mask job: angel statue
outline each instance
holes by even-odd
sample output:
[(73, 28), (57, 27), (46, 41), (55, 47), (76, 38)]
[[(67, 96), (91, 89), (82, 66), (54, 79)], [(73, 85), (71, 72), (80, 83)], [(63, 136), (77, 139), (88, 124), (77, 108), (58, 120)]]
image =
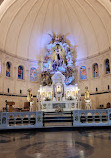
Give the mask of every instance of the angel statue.
[(55, 41), (56, 36), (54, 32), (53, 31), (53, 35), (49, 34), (49, 36), (50, 36), (52, 40), (51, 39), (50, 45), (52, 42), (52, 45)]

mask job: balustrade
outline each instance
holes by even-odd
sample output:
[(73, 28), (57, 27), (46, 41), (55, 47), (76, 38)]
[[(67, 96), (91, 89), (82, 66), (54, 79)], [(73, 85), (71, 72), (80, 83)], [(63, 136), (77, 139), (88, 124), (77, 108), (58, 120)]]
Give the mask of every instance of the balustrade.
[[(37, 128), (42, 128), (44, 127), (43, 123), (45, 118), (42, 111), (39, 111), (35, 112), (1, 112), (0, 115), (0, 130), (7, 129), (14, 129)], [(93, 126), (91, 127), (100, 126), (111, 126), (111, 109), (98, 109), (96, 110), (73, 110), (73, 118), (71, 114), (71, 118), (73, 119), (69, 121), (73, 121), (73, 126), (71, 123), (70, 126), (75, 127), (84, 127)], [(51, 122), (50, 117), (48, 120), (49, 124)], [(61, 117), (63, 112), (64, 114), (64, 112), (65, 111), (61, 112)], [(52, 112), (55, 114), (56, 114), (56, 112)], [(57, 118), (57, 122), (59, 121)], [(64, 120), (61, 121), (64, 122)], [(54, 122), (56, 121), (55, 119)]]
[(79, 127), (84, 126), (110, 126), (111, 124), (111, 109), (99, 109), (97, 110), (77, 110), (73, 111), (73, 125), (74, 127), (79, 126), (77, 127), (81, 126)]
[(36, 112), (1, 112), (0, 115), (0, 129), (15, 129), (30, 128), (41, 128), (43, 125), (43, 113), (40, 111)]

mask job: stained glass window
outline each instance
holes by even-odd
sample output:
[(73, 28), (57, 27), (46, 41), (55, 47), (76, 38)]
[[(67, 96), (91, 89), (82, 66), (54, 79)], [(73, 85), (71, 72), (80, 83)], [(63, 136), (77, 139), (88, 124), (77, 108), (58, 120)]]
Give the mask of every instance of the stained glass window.
[(19, 66), (18, 69), (18, 79), (23, 79), (23, 66)]
[(80, 71), (80, 78), (81, 80), (86, 79), (87, 79), (86, 67), (85, 66), (81, 66)]
[(110, 73), (110, 68), (109, 59), (106, 59), (105, 62), (106, 70), (106, 74)]
[(99, 77), (99, 75), (98, 64), (96, 62), (93, 66), (93, 76), (95, 77)]
[(11, 76), (11, 64), (12, 63), (8, 62), (6, 64), (6, 76), (9, 77)]
[(30, 70), (30, 81), (37, 81), (37, 72), (36, 68), (32, 67)]

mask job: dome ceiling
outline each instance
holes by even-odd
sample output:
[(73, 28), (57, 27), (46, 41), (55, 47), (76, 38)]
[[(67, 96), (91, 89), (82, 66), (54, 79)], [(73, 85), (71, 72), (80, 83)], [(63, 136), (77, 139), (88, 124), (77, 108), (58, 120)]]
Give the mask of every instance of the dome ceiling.
[(0, 49), (11, 54), (15, 56), (26, 58), (34, 60), (39, 59), (41, 60), (45, 53), (45, 47), (52, 38), (48, 35), (54, 32), (57, 34), (61, 33), (62, 34), (67, 34), (67, 38), (70, 40), (72, 45), (78, 45), (77, 50), (77, 59), (81, 59), (89, 57), (107, 49), (111, 46), (111, 4), (110, 0), (6, 0), (1, 4), (0, 11)]

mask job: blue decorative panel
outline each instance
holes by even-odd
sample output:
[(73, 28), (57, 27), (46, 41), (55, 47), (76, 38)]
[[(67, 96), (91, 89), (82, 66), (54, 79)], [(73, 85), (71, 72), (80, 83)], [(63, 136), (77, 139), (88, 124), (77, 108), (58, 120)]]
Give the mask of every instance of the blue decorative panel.
[(30, 70), (30, 81), (37, 81), (37, 72), (36, 68), (32, 67)]
[(98, 64), (96, 62), (93, 66), (93, 73), (94, 77), (99, 77), (99, 75)]
[(105, 63), (106, 69), (106, 74), (110, 73), (110, 68), (109, 59), (106, 59)]
[(11, 66), (10, 62), (7, 62), (6, 65), (6, 76), (9, 77), (10, 77), (10, 74)]
[(81, 66), (80, 71), (80, 78), (81, 80), (86, 79), (87, 79), (87, 75), (86, 68), (85, 66)]
[(23, 68), (24, 67), (20, 66), (18, 68), (18, 79), (23, 79)]

